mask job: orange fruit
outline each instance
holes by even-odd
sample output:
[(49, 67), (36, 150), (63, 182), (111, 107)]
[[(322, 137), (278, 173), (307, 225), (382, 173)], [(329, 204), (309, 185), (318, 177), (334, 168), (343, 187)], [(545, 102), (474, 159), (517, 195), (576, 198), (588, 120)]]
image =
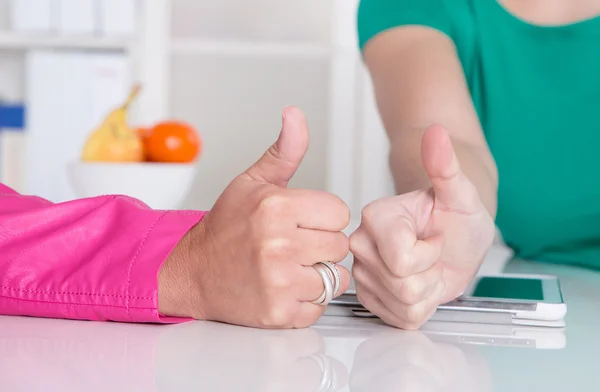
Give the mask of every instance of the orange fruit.
[(202, 141), (197, 131), (190, 125), (182, 122), (174, 121), (166, 121), (157, 124), (149, 130), (140, 129), (138, 134), (143, 135), (144, 149), (147, 160), (155, 162), (182, 163), (189, 163), (194, 161), (200, 155), (202, 148)]
[(136, 135), (142, 139), (143, 139), (147, 138), (150, 134), (152, 130), (152, 128), (146, 127), (136, 127), (138, 128), (134, 128), (134, 133), (136, 133)]

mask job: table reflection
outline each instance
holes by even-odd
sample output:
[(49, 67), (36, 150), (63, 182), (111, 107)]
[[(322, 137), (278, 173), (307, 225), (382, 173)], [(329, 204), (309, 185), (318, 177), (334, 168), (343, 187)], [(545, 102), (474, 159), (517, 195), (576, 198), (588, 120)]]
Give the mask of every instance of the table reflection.
[[(516, 333), (509, 327), (490, 326), (428, 325), (420, 331), (402, 331), (373, 321), (365, 322), (352, 318), (325, 318), (310, 329), (273, 331), (245, 328), (209, 322), (196, 322), (170, 326), (90, 322), (11, 317), (0, 317), (0, 376), (3, 391), (123, 391), (262, 391), (320, 392), (343, 391), (491, 391), (493, 383), (488, 359), (481, 352), (485, 345), (518, 345), (511, 350), (540, 351), (534, 349), (543, 341), (543, 348), (562, 347), (547, 337), (548, 331), (540, 334), (529, 331)], [(558, 343), (565, 337), (559, 334)]]
[(314, 329), (271, 331), (237, 327), (221, 324), (199, 322), (168, 326), (69, 321), (11, 317), (0, 317), (0, 377), (3, 391), (25, 391), (30, 392), (54, 390), (73, 391), (197, 391), (208, 390), (231, 391), (272, 391), (325, 392), (342, 390), (347, 387), (348, 371), (340, 361), (326, 354), (324, 339)]
[(492, 377), (487, 363), (476, 347), (438, 342), (421, 332), (388, 331), (370, 338), (360, 344), (355, 353), (353, 366), (350, 377), (350, 391), (361, 391), (461, 391), (465, 392), (474, 391), (483, 392), (492, 390)]
[(156, 391), (154, 378), (155, 370), (155, 350), (157, 340), (163, 329), (140, 325), (131, 325), (125, 328), (116, 323), (77, 322), (73, 321), (12, 317), (0, 317), (0, 369), (1, 391), (9, 391), (44, 392), (58, 390), (65, 392), (76, 391)]

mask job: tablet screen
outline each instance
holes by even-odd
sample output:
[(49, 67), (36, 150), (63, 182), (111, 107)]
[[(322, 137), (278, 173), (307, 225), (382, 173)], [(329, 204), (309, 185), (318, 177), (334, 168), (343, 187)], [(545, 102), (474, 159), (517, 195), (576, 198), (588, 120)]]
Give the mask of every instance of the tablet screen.
[(514, 278), (486, 277), (482, 277), (477, 280), (473, 286), (473, 290), (470, 296), (483, 298), (506, 299), (514, 299), (536, 301), (544, 301), (544, 295), (542, 281), (539, 279)]
[(558, 303), (562, 302), (562, 297), (557, 279), (542, 279), (535, 277), (483, 276), (476, 278), (460, 299), (481, 299), (485, 298), (495, 300), (515, 300), (537, 302), (545, 302)]

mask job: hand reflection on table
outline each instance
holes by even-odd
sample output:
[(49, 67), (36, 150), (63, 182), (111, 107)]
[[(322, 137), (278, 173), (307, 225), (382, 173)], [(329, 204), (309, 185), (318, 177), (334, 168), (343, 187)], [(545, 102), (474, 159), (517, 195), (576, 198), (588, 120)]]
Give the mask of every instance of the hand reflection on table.
[(421, 392), (440, 391), (447, 392), (454, 391), (467, 392), (472, 391), (483, 392), (492, 390), (492, 377), (485, 359), (474, 346), (450, 344), (436, 341), (435, 335), (429, 336), (419, 331), (409, 331), (390, 330), (372, 337), (361, 343), (355, 353), (354, 363), (350, 376), (350, 388), (351, 392), (368, 391), (417, 391)]
[(170, 326), (51, 320), (11, 317), (2, 317), (0, 321), (0, 390), (33, 392), (53, 390), (72, 391), (178, 391), (273, 391), (324, 392), (335, 391), (347, 386), (348, 371), (340, 362), (324, 354), (324, 342), (321, 336), (313, 329), (281, 331), (269, 331), (230, 326), (221, 324), (196, 322)]
[(268, 331), (213, 323), (191, 323), (177, 326), (161, 336), (157, 353), (157, 385), (161, 391), (213, 390), (228, 391), (275, 391), (322, 392), (337, 391), (347, 386), (348, 372), (341, 362), (325, 354), (325, 344), (319, 333), (312, 329)]
[[(274, 331), (245, 328), (214, 323), (195, 322), (171, 326), (141, 325), (2, 317), (0, 321), (0, 370), (1, 390), (15, 390), (32, 392), (53, 390), (120, 391), (257, 391), (326, 392), (342, 390), (361, 391), (491, 391), (491, 377), (484, 358), (479, 355), (476, 346), (448, 344), (422, 332), (409, 332), (383, 327), (364, 330), (352, 338), (341, 324), (327, 330), (318, 328)], [(343, 347), (350, 349), (356, 341), (357, 345), (350, 375), (341, 360), (347, 354), (335, 355), (333, 342), (339, 338)]]

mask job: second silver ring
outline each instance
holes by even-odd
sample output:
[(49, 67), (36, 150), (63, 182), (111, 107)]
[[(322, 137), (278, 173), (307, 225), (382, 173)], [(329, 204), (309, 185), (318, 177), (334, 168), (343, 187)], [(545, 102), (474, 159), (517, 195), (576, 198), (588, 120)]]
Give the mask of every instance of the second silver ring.
[(333, 284), (333, 296), (336, 296), (339, 290), (341, 283), (341, 275), (338, 269), (334, 263), (327, 261), (323, 261), (316, 264), (321, 264), (327, 267), (331, 279)]
[(312, 302), (315, 304), (325, 306), (333, 299), (334, 293), (334, 279), (332, 279), (332, 274), (327, 267), (323, 266), (318, 263), (312, 267), (317, 271), (321, 277), (324, 285), (324, 289), (321, 295), (317, 299)]

